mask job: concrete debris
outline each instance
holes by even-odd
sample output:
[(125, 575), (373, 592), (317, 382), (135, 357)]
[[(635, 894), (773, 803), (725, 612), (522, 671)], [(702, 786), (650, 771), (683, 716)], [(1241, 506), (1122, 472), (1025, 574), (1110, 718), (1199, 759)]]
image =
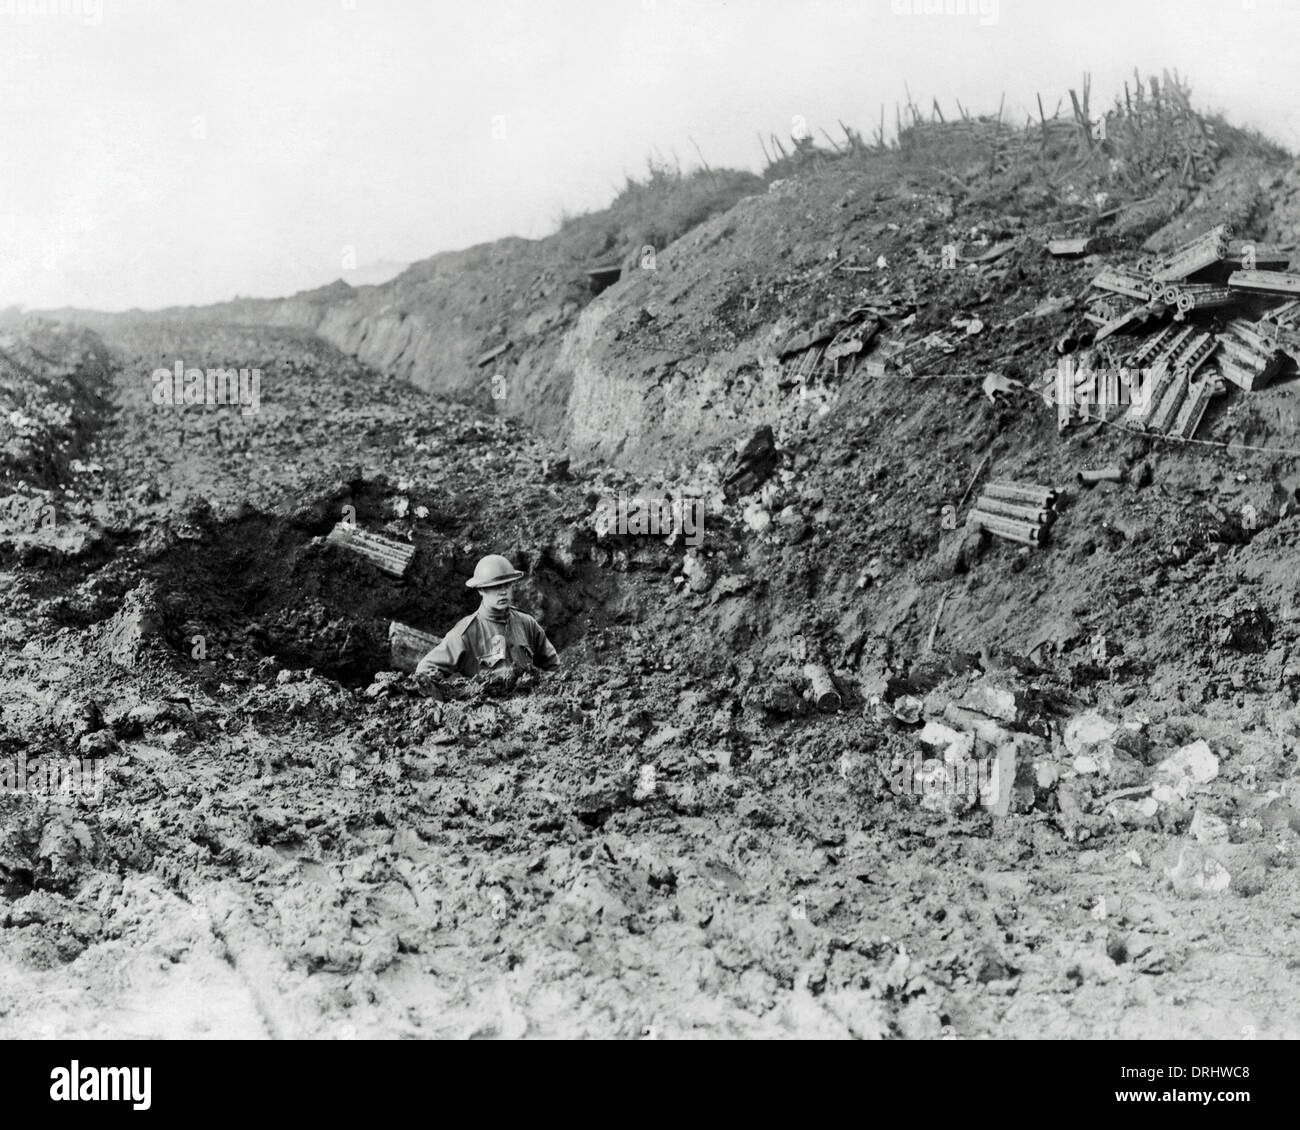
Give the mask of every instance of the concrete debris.
[(1198, 842), (1204, 844), (1216, 844), (1227, 843), (1229, 839), (1229, 827), (1226, 821), (1207, 812), (1203, 809), (1197, 807), (1189, 828), (1189, 834)]
[(1063, 741), (1067, 751), (1073, 756), (1090, 755), (1099, 748), (1110, 743), (1119, 727), (1117, 723), (1111, 722), (1096, 711), (1088, 711), (1071, 719), (1064, 728)]
[(907, 724), (913, 724), (919, 721), (923, 710), (923, 700), (910, 695), (900, 695), (892, 704), (892, 712), (894, 717)]
[(1189, 781), (1191, 786), (1202, 785), (1216, 778), (1219, 773), (1219, 761), (1203, 738), (1182, 747), (1159, 764), (1156, 771), (1177, 786), (1181, 786), (1182, 782)]
[(1231, 874), (1217, 859), (1202, 848), (1189, 845), (1183, 848), (1174, 867), (1165, 871), (1175, 891), (1185, 897), (1196, 897), (1221, 894), (1229, 888), (1231, 881)]
[(966, 693), (959, 705), (968, 708), (1003, 722), (1016, 723), (1022, 720), (1023, 703), (1020, 697), (1012, 690), (982, 682), (974, 685)]
[(742, 513), (742, 519), (747, 527), (754, 533), (764, 533), (772, 526), (772, 517), (769, 511), (756, 501), (747, 504)]
[(938, 751), (945, 762), (952, 764), (967, 758), (973, 753), (975, 738), (973, 734), (961, 731), (934, 720), (928, 720), (918, 735), (918, 739), (922, 744)]
[(698, 593), (706, 593), (712, 586), (715, 579), (715, 572), (708, 563), (696, 553), (687, 553), (683, 561), (682, 568), (682, 574), (685, 578), (690, 591)]

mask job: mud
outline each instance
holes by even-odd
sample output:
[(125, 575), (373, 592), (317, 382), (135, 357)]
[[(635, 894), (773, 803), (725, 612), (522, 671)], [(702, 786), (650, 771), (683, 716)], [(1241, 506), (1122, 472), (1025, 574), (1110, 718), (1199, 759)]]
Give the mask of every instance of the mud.
[[(1297, 456), (1174, 446), (1092, 425), (1058, 438), (1054, 414), (1034, 393), (988, 396), (977, 381), (878, 379), (864, 365), (802, 377), (764, 357), (792, 332), (867, 299), (916, 313), (882, 316), (880, 348), (940, 331), (956, 342), (948, 372), (997, 370), (1029, 384), (1079, 317), (1069, 303), (1097, 264), (1050, 261), (1035, 243), (1066, 211), (1026, 183), (1014, 218), (996, 194), (861, 181), (831, 168), (780, 185), (695, 228), (660, 256), (661, 273), (612, 286), (541, 343), (561, 367), (537, 433), (518, 420), (442, 400), (344, 354), (303, 326), (132, 317), (98, 323), (101, 337), (49, 325), (4, 339), (4, 407), (26, 419), (5, 448), (2, 489), (15, 500), (0, 539), (0, 754), (34, 781), (45, 764), (91, 766), (61, 797), (0, 796), (0, 1034), (363, 1038), (384, 1036), (1295, 1037), (1297, 957)], [(462, 581), (488, 552), (503, 552), (529, 574), (516, 595), (562, 650), (560, 674), (504, 693), (467, 683), (442, 702), (387, 668), (390, 620), (441, 633), (473, 607)], [(987, 454), (984, 476), (1070, 485), (1048, 549), (1028, 551), (944, 528)], [(184, 358), (263, 371), (261, 410), (151, 404), (149, 373)], [(1220, 442), (1294, 447), (1297, 381), (1289, 374), (1266, 392), (1217, 400), (1199, 434)], [(704, 544), (618, 533), (605, 520), (616, 494), (703, 502)], [(323, 543), (332, 524), (345, 517), (417, 547), (410, 572), (398, 581)], [(1237, 165), (1171, 208), (1210, 211), (1217, 192), (1261, 229), (1286, 223), (1292, 193), (1264, 217), (1256, 165)], [(961, 230), (981, 249), (1011, 240), (1014, 250), (948, 280), (911, 254)], [(806, 659), (831, 668), (844, 708), (817, 714), (803, 693)], [(1001, 811), (943, 783), (984, 779), (1008, 746)], [(868, 281), (833, 268), (852, 243), (899, 266)], [(777, 454), (746, 480), (734, 454), (766, 422)], [(1108, 257), (1138, 256), (1158, 219), (1112, 231)], [(1134, 472), (1126, 484), (1074, 487), (1077, 470), (1116, 463)], [(970, 733), (962, 754), (934, 745), (930, 721)], [(1216, 772), (1201, 778), (1167, 766), (1209, 756)], [(1295, 169), (1259, 158), (1288, 187)]]

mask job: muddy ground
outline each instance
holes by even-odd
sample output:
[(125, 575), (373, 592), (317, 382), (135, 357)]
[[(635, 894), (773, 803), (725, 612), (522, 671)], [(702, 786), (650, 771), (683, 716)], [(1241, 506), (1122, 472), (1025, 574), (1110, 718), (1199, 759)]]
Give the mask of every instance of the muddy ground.
[[(1263, 392), (1218, 398), (1198, 436), (1269, 451), (1184, 446), (1091, 424), (1062, 435), (1032, 384), (1080, 322), (1080, 294), (1102, 260), (1052, 261), (1040, 250), (1061, 210), (912, 183), (873, 194), (836, 167), (778, 183), (772, 197), (807, 218), (779, 283), (733, 239), (777, 241), (748, 200), (667, 250), (705, 281), (632, 278), (593, 300), (599, 323), (631, 358), (661, 340), (711, 352), (872, 300), (882, 323), (873, 351), (941, 331), (954, 343), (945, 373), (997, 368), (1032, 387), (990, 397), (977, 380), (890, 380), (861, 367), (791, 376), (800, 359), (753, 363), (754, 384), (718, 382), (707, 419), (690, 387), (652, 411), (683, 409), (703, 457), (563, 460), (564, 439), (471, 405), (447, 402), (342, 353), (307, 328), (129, 317), (84, 329), (33, 323), (0, 339), (6, 444), (0, 453), (0, 752), (11, 778), (74, 760), (87, 771), (61, 796), (0, 793), (0, 1036), (315, 1037), (731, 1036), (1268, 1038), (1298, 1035), (1300, 580), (1295, 368)], [(486, 552), (506, 552), (527, 574), (516, 600), (541, 619), (563, 656), (560, 674), (507, 691), (466, 683), (441, 702), (390, 667), (389, 622), (441, 632), (474, 607), (462, 581)], [(1133, 230), (1107, 228), (1106, 259), (1130, 262), (1186, 222), (1255, 224), (1259, 238), (1287, 239), (1293, 200), (1300, 177), (1288, 162), (1251, 155)], [(943, 510), (989, 477), (1050, 484), (1065, 492), (1049, 546), (1034, 551), (949, 529)], [(261, 369), (260, 409), (151, 403), (151, 372), (177, 362)], [(600, 514), (617, 492), (705, 499), (705, 544), (605, 531)], [(344, 516), (417, 549), (407, 577), (397, 580), (324, 541)], [(773, 421), (778, 451), (765, 479), (724, 489), (724, 478), (757, 419)], [(833, 671), (843, 708), (819, 713), (806, 698), (805, 657)], [(984, 797), (944, 786), (943, 765), (1001, 772)], [(964, 232), (961, 279), (936, 275), (932, 253)], [(1123, 465), (1129, 482), (1078, 488), (1078, 469)], [(857, 239), (852, 263), (895, 263), (859, 280), (829, 254)]]
[[(1150, 714), (1151, 741), (1165, 749), (1200, 736), (1222, 755), (1223, 774), (1183, 812), (1128, 828), (1101, 814), (1065, 818), (1056, 802), (1005, 817), (926, 810), (888, 786), (916, 731), (852, 695), (841, 714), (782, 716), (746, 701), (772, 681), (735, 645), (747, 626), (700, 640), (691, 623), (747, 598), (674, 586), (668, 560), (630, 563), (556, 535), (563, 513), (586, 514), (583, 480), (546, 482), (546, 451), (510, 425), (440, 405), (290, 331), (159, 331), (145, 351), (102, 359), (102, 430), (83, 435), (68, 495), (54, 491), (55, 520), (6, 541), (2, 737), (10, 757), (91, 754), (103, 773), (103, 799), (5, 796), (2, 1033), (59, 1036), (515, 1036), (528, 1035), (1187, 1036), (1294, 1035), (1297, 980), (1294, 766), (1297, 714), (1257, 717), (1257, 695), (1161, 709), (1130, 690), (1095, 695), (1057, 676), (1002, 675), (1070, 712), (1103, 697), (1116, 718)], [(519, 602), (543, 614), (565, 656), (562, 674), (497, 699), (476, 688), (442, 704), (382, 671), (390, 617), (437, 629), (468, 607), (459, 579), (488, 548), (510, 549), (531, 572)], [(263, 412), (243, 419), (222, 406), (182, 413), (148, 403), (145, 355), (255, 360), (294, 379), (266, 378)], [(1225, 814), (1235, 841), (1217, 849), (1234, 881), (1228, 891), (1183, 898), (1166, 874), (1192, 839), (1180, 825), (1195, 807)], [(412, 536), (419, 550), (410, 579), (396, 582), (320, 544), (341, 507), (353, 503), (363, 524)], [(911, 689), (956, 699), (980, 666), (950, 661)], [(336, 480), (321, 474), (321, 451), (344, 468)]]

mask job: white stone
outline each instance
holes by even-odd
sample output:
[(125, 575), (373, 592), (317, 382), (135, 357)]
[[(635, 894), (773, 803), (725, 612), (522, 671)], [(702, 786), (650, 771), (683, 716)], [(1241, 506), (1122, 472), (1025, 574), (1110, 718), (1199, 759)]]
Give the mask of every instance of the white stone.
[(1159, 764), (1157, 771), (1177, 781), (1188, 777), (1195, 784), (1204, 784), (1217, 777), (1219, 772), (1219, 761), (1203, 738), (1182, 747)]
[(1205, 844), (1213, 844), (1226, 843), (1229, 838), (1229, 828), (1226, 822), (1220, 818), (1198, 808), (1193, 817), (1189, 830), (1190, 834), (1199, 842)]
[(1115, 723), (1109, 721), (1096, 711), (1088, 711), (1070, 720), (1066, 725), (1063, 737), (1066, 748), (1071, 755), (1078, 755), (1091, 752), (1095, 747), (1110, 741), (1118, 727)]

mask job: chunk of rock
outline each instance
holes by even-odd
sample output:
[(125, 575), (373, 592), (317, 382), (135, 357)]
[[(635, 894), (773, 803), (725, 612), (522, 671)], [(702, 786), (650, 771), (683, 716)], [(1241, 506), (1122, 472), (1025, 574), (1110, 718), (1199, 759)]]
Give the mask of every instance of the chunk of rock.
[(977, 683), (969, 689), (963, 698), (960, 705), (979, 712), (989, 717), (1005, 722), (1014, 723), (1021, 719), (1021, 704), (1016, 694), (1011, 690), (986, 683)]
[(1231, 882), (1231, 874), (1213, 855), (1198, 847), (1189, 844), (1183, 848), (1175, 866), (1166, 872), (1172, 883), (1175, 891), (1183, 897), (1197, 897), (1217, 895), (1227, 890)]
[(1219, 844), (1228, 842), (1229, 836), (1229, 828), (1227, 823), (1222, 819), (1207, 812), (1203, 809), (1198, 808), (1194, 815), (1189, 828), (1189, 834), (1201, 844)]
[(928, 720), (918, 736), (921, 743), (940, 752), (945, 762), (952, 764), (965, 760), (971, 756), (974, 748), (975, 735), (961, 731), (934, 720)]
[[(1192, 786), (1205, 784), (1217, 777), (1219, 772), (1219, 762), (1204, 739), (1198, 740), (1182, 747), (1157, 765), (1157, 772), (1176, 785), (1189, 780)], [(1184, 795), (1188, 789), (1180, 787)]]
[(1063, 738), (1067, 751), (1074, 757), (1093, 755), (1101, 747), (1109, 745), (1118, 729), (1117, 724), (1106, 719), (1096, 711), (1088, 711), (1071, 719), (1065, 727)]

